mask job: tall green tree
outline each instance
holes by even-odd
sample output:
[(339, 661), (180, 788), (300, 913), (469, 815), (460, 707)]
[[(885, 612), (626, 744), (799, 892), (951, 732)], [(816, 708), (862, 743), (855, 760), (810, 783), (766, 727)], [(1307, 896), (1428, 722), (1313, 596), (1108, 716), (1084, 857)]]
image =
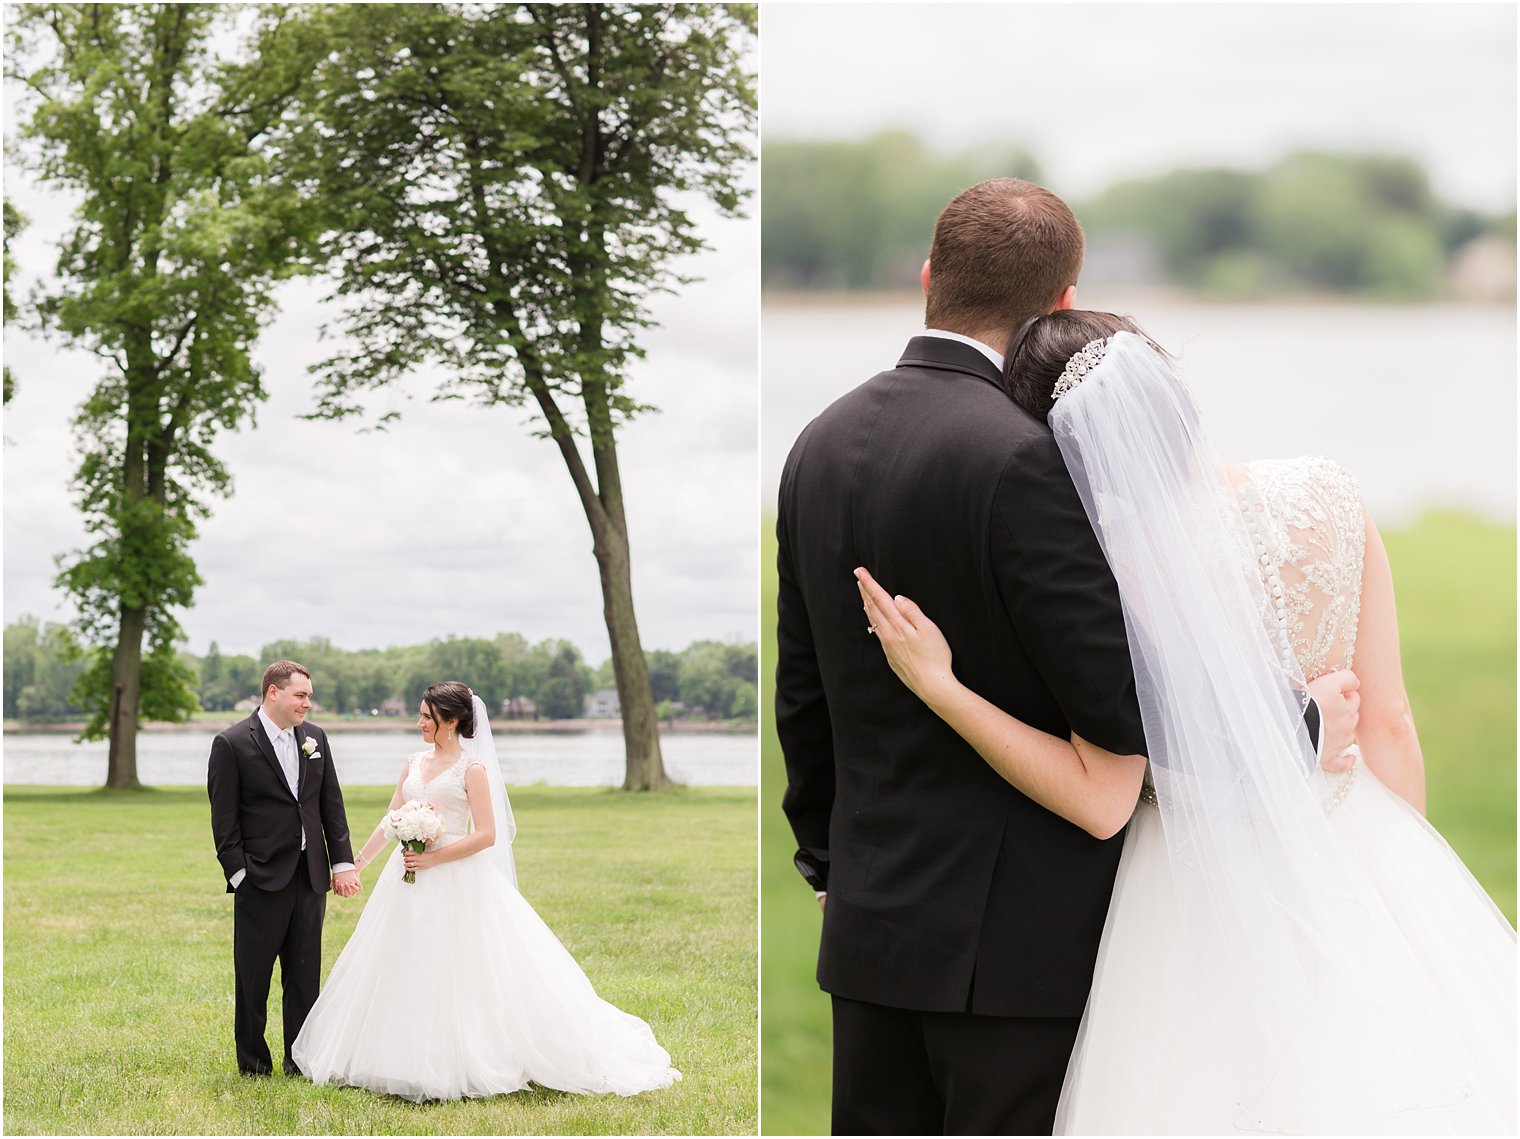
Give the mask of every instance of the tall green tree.
[(283, 143), (297, 178), (315, 188), (324, 207), (339, 295), (353, 300), (339, 324), (353, 344), (320, 367), (321, 413), (340, 417), (361, 410), (362, 395), (432, 362), (450, 377), (436, 396), (531, 411), (538, 431), (556, 445), (590, 526), (623, 718), (627, 789), (652, 789), (668, 784), (634, 607), (625, 491), (617, 444), (618, 428), (644, 409), (626, 390), (628, 365), (643, 355), (638, 335), (651, 324), (649, 298), (683, 283), (678, 261), (704, 247), (693, 211), (703, 198), (729, 216), (740, 211), (755, 114), (754, 79), (743, 64), (757, 20), (754, 6), (697, 4), (421, 5), (328, 5), (308, 17), (323, 49), (304, 58), (312, 80)]
[(246, 421), (265, 393), (250, 354), (261, 321), (270, 313), (272, 284), (297, 266), (306, 219), (293, 192), (274, 181), (258, 141), (283, 106), (278, 72), (230, 68), (214, 59), (209, 45), (237, 10), (210, 4), (31, 4), (14, 8), (6, 74), (25, 83), (35, 97), (21, 128), (26, 157), (41, 181), (79, 193), (74, 227), (61, 244), (55, 288), (39, 306), (45, 328), (102, 358), (105, 371), (76, 416), (76, 444), (82, 456), (74, 487), (92, 545), (61, 559), (59, 582), (75, 602), (80, 638), (94, 650), (77, 692), (89, 715), (85, 737), (109, 736), (108, 787), (137, 787), (136, 736), (139, 716), (179, 720), (195, 709), (194, 676), (173, 649), (182, 633), (174, 612), (189, 605), (200, 579), (187, 549), (211, 499), (229, 492), (228, 474), (211, 450), (218, 433)]

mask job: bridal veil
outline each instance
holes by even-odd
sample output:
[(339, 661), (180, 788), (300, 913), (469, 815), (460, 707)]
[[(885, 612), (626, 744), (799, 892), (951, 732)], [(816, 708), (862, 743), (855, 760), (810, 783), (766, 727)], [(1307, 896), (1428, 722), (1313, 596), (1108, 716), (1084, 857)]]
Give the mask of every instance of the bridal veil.
[(496, 832), (495, 844), (490, 848), (491, 860), (496, 868), (515, 889), (517, 882), (512, 846), (516, 831), (516, 827), (494, 743), (487, 710), (481, 698), (471, 690), (471, 697), (474, 714), (474, 734), (470, 737), (461, 737), (462, 750), (475, 762), (479, 762), (484, 767), (490, 789), (492, 809)]
[[(1421, 1130), (1423, 1112), (1463, 1098), (1471, 1081), (1447, 1017), (1396, 924), (1325, 815), (1325, 782), (1303, 724), (1304, 679), (1289, 647), (1277, 585), (1186, 389), (1166, 359), (1142, 337), (1124, 331), (1085, 347), (1050, 413), (1050, 425), (1119, 585), (1154, 785), (1183, 928), (1178, 953), (1210, 954), (1197, 968), (1218, 975), (1221, 948), (1247, 1022), (1216, 1025), (1229, 1047), (1248, 1050), (1259, 1079), (1236, 1122), (1249, 1130), (1354, 1132)], [(1166, 1048), (1164, 1026), (1158, 1026), (1154, 1046)]]

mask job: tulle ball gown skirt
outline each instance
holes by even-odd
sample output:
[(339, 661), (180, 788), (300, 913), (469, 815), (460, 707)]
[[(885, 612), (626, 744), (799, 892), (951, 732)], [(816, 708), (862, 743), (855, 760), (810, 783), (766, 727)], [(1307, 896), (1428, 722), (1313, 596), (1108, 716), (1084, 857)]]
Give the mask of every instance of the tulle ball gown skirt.
[(1516, 944), (1514, 931), (1438, 833), (1363, 767), (1330, 813), (1330, 822), (1383, 907), (1380, 928), (1392, 930), (1394, 968), (1378, 975), (1399, 980), (1357, 1006), (1389, 1019), (1374, 1030), (1330, 984), (1306, 1000), (1264, 988), (1239, 957), (1190, 917), (1188, 874), (1173, 868), (1157, 807), (1142, 802), (1130, 823), (1087, 1008), (1055, 1122), (1058, 1134), (1516, 1134)]
[(294, 1061), (314, 1083), (353, 1085), (418, 1101), (501, 1095), (535, 1084), (568, 1092), (631, 1095), (664, 1087), (681, 1078), (646, 1023), (601, 999), (572, 957), (531, 907), (485, 857), (472, 856), (417, 872), (415, 883), (405, 884), (399, 847), (374, 880), (373, 893), (293, 1047)]

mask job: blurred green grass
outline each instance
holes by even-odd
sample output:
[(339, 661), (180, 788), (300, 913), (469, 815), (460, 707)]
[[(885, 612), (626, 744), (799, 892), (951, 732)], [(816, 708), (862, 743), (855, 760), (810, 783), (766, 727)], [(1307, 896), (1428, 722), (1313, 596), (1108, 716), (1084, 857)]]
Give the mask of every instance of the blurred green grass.
[[(1405, 529), (1383, 532), (1396, 582), (1404, 675), (1426, 757), (1429, 817), (1513, 923), (1516, 915), (1516, 530), (1449, 513), (1429, 514)], [(762, 707), (761, 837), (762, 1130), (764, 1134), (828, 1134), (831, 1059), (829, 1003), (813, 981), (820, 916), (813, 896), (790, 864), (796, 845), (779, 806), (786, 778), (772, 715), (773, 672), (765, 673)], [(765, 523), (762, 596), (763, 660), (774, 663), (775, 538), (773, 517)]]

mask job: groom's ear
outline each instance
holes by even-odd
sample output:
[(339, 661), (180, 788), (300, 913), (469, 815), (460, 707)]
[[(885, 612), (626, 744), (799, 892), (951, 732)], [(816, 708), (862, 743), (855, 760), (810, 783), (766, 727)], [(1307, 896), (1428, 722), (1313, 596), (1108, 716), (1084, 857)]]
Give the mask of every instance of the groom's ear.
[(926, 297), (929, 290), (931, 272), (929, 259), (925, 259), (921, 269), (921, 283), (922, 289)]
[[(1076, 285), (1072, 284), (1066, 287), (1050, 311), (1052, 312), (1071, 309), (1075, 308)], [(925, 268), (927, 274), (927, 262)]]

